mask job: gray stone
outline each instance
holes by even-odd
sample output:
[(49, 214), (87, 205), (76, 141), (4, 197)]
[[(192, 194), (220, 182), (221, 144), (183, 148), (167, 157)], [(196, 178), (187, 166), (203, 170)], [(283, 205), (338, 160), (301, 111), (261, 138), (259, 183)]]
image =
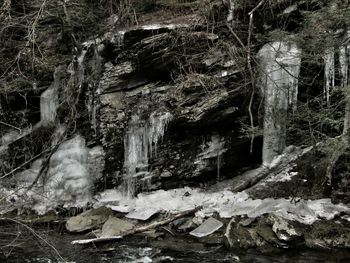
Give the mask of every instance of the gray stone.
[(116, 217), (110, 216), (109, 218), (104, 224), (102, 228), (101, 238), (102, 237), (104, 237), (117, 236), (123, 233), (131, 230), (134, 228), (134, 224), (131, 223), (125, 220), (120, 219)]
[(193, 220), (191, 219), (186, 220), (183, 224), (180, 225), (178, 229), (184, 231), (186, 231), (194, 229), (196, 226), (193, 222)]
[(107, 221), (107, 220), (112, 213), (112, 210), (105, 207), (100, 207), (102, 208), (93, 209), (85, 212), (77, 216), (75, 216), (69, 219), (66, 223), (66, 229), (70, 232), (82, 232), (88, 230), (94, 229), (98, 227)]
[(290, 241), (303, 235), (291, 224), (293, 223), (281, 217), (275, 216), (270, 216), (270, 218), (273, 222), (272, 229), (280, 241)]

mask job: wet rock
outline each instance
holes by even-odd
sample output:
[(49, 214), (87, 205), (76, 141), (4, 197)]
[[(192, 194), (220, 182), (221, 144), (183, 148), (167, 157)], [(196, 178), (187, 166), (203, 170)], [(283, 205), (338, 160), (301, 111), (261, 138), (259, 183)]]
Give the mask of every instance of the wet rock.
[[(204, 53), (197, 50), (208, 50), (211, 45), (218, 39), (217, 35), (211, 33), (201, 32), (172, 32), (170, 33), (163, 33), (155, 35), (142, 39), (136, 46), (137, 50), (136, 59), (138, 69), (148, 75), (152, 75), (162, 73), (168, 74), (180, 61), (186, 67), (190, 60), (191, 65), (195, 67), (200, 65), (204, 59), (202, 54)], [(178, 56), (179, 53), (183, 53), (184, 48), (186, 49), (187, 57), (193, 56), (192, 59), (183, 59)]]
[(164, 178), (168, 178), (172, 176), (172, 173), (166, 170), (165, 172), (164, 170), (160, 176)]
[(193, 223), (198, 226), (199, 225), (201, 225), (203, 223), (204, 219), (202, 216), (196, 215), (192, 220)]
[(335, 202), (350, 203), (350, 166), (348, 162), (350, 155), (350, 150), (346, 150), (345, 153), (340, 156), (338, 160), (335, 164), (332, 173), (332, 182), (331, 180), (332, 188), (332, 201)]
[(308, 231), (305, 231), (305, 242), (308, 247), (313, 248), (320, 248), (324, 249), (337, 248), (350, 248), (350, 227), (347, 221), (337, 221), (339, 222), (331, 221), (327, 221), (323, 220), (314, 223)]
[(137, 235), (152, 239), (156, 239), (161, 237), (165, 235), (164, 234), (163, 232), (158, 232), (155, 230), (148, 230), (150, 231), (146, 231), (138, 234)]
[(95, 180), (100, 178), (103, 176), (103, 172), (105, 165), (105, 153), (102, 146), (96, 146), (90, 149), (89, 148), (88, 157), (88, 167), (89, 173)]
[(248, 228), (246, 228), (239, 224), (239, 220), (234, 218), (228, 223), (226, 230), (225, 235), (227, 242), (230, 247), (251, 248), (252, 248), (266, 244), (266, 243), (263, 238), (260, 237), (257, 233), (257, 232), (252, 230)]
[(196, 226), (196, 225), (193, 221), (192, 219), (187, 219), (184, 223), (180, 225), (178, 229), (182, 231), (186, 231), (193, 230)]
[(107, 221), (109, 217), (112, 213), (111, 209), (104, 207), (100, 207), (102, 208), (93, 209), (85, 212), (77, 216), (70, 218), (66, 223), (66, 229), (70, 232), (81, 232), (99, 227), (101, 225)]
[(200, 242), (211, 246), (216, 245), (222, 245), (224, 242), (224, 238), (222, 234), (219, 230), (218, 232), (216, 232), (207, 236), (200, 238)]
[(150, 25), (145, 25), (129, 31), (124, 34), (124, 44), (128, 46), (132, 46), (134, 44), (139, 42), (143, 39), (156, 35), (167, 33), (173, 30), (182, 28), (186, 28), (189, 26), (185, 24), (152, 24)]
[(280, 240), (284, 242), (289, 242), (294, 241), (301, 238), (302, 237), (302, 233), (301, 232), (298, 228), (294, 226), (298, 222), (292, 222), (281, 217), (275, 216), (270, 216), (269, 219), (273, 222), (272, 229), (278, 238)]
[(244, 219), (239, 222), (239, 224), (243, 226), (243, 227), (247, 227), (249, 226), (257, 220), (254, 218), (246, 218), (248, 219)]
[[(259, 222), (257, 226), (256, 226), (254, 230), (264, 241), (265, 242), (274, 246), (280, 247), (284, 247), (285, 245), (285, 243), (281, 242), (278, 238), (275, 233), (272, 229), (270, 224), (264, 219), (260, 220), (259, 221)], [(257, 243), (255, 244), (259, 247), (261, 244)]]
[(134, 228), (134, 224), (131, 223), (125, 220), (120, 219), (116, 217), (110, 216), (103, 226), (102, 229), (101, 237), (117, 236), (121, 234), (122, 233), (132, 230)]

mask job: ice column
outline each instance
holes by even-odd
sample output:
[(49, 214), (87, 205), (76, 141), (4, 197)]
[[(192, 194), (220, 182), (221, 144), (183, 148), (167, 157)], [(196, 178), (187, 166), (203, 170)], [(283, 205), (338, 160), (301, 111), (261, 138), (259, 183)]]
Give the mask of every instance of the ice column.
[(346, 40), (344, 44), (340, 47), (339, 52), (339, 60), (341, 76), (341, 85), (343, 89), (345, 101), (346, 101), (345, 106), (344, 128), (343, 132), (344, 134), (348, 133), (350, 125), (350, 95), (349, 78), (348, 80), (349, 74), (349, 66), (350, 46), (349, 39), (350, 35), (350, 31), (348, 31), (346, 35)]
[(286, 42), (275, 42), (264, 45), (258, 53), (258, 57), (260, 61), (261, 71), (260, 82), (259, 80), (261, 91), (265, 98), (264, 132), (263, 153), (263, 165), (269, 165), (275, 156), (281, 154), (285, 147), (287, 111), (290, 105), (295, 109), (297, 104), (298, 84), (298, 78), (300, 70), (301, 58), (301, 51), (294, 43)]
[(327, 49), (323, 57), (323, 58), (325, 65), (325, 73), (324, 71), (325, 77), (324, 96), (328, 105), (330, 102), (330, 94), (331, 88), (334, 88), (335, 84), (335, 61), (334, 56), (335, 58), (335, 53), (334, 48), (331, 48)]
[(133, 115), (130, 120), (128, 130), (124, 139), (125, 157), (124, 168), (125, 166), (124, 185), (124, 191), (126, 196), (130, 198), (134, 196), (135, 194), (136, 185), (137, 181), (149, 174), (148, 169), (148, 165), (149, 159), (153, 152), (156, 152), (157, 145), (164, 135), (167, 124), (172, 120), (172, 114), (165, 112), (167, 113), (152, 113), (148, 120), (142, 120), (139, 115)]
[(61, 82), (63, 70), (61, 66), (59, 66), (55, 69), (54, 76), (54, 81), (48, 89), (41, 94), (40, 101), (41, 124), (45, 125), (49, 124), (54, 123), (56, 119), (57, 111), (59, 105), (58, 96), (59, 89), (61, 85)]

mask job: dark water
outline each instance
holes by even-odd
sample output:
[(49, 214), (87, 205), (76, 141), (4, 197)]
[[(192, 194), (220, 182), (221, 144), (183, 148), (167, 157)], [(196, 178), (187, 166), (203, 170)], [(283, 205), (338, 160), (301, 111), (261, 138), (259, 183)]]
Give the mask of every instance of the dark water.
[[(180, 241), (176, 239), (164, 241), (160, 240), (147, 242), (144, 238), (129, 238), (120, 242), (105, 244), (97, 247), (93, 246), (84, 247), (70, 244), (73, 239), (87, 238), (83, 236), (73, 236), (66, 233), (60, 233), (50, 227), (46, 228), (34, 229), (35, 234), (22, 227), (10, 225), (0, 225), (0, 263), (5, 262), (13, 263), (15, 262), (38, 263), (61, 262), (82, 262), (87, 263), (108, 262), (141, 263), (156, 262), (208, 263), (225, 262), (253, 262), (264, 263), (271, 262), (286, 263), (293, 262), (302, 263), (325, 262), (350, 262), (350, 251), (324, 251), (302, 250), (282, 250), (268, 253), (264, 253), (252, 250), (229, 251), (220, 246), (216, 246), (208, 247), (202, 244), (191, 242), (184, 240)], [(64, 260), (60, 259), (54, 249), (55, 248)]]

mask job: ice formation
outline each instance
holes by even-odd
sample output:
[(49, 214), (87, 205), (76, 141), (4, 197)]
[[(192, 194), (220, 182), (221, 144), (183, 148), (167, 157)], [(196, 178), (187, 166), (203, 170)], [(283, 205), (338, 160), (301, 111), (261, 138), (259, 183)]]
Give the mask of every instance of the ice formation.
[(125, 160), (124, 164), (125, 170), (124, 182), (125, 194), (128, 197), (133, 197), (135, 193), (136, 183), (141, 178), (145, 179), (149, 173), (148, 170), (148, 165), (149, 159), (157, 150), (157, 145), (164, 135), (167, 124), (171, 121), (172, 117), (171, 113), (165, 112), (167, 113), (152, 113), (148, 120), (143, 120), (137, 115), (133, 115), (130, 120), (128, 130), (124, 140), (125, 156)]
[(19, 139), (29, 134), (32, 130), (32, 125), (21, 130), (20, 129), (16, 130), (12, 130), (4, 134), (0, 139), (0, 146), (6, 146)]
[(45, 125), (45, 124), (54, 123), (56, 119), (58, 104), (58, 99), (57, 90), (56, 90), (54, 85), (53, 85), (41, 94), (40, 101), (40, 105), (41, 123)]
[(61, 144), (56, 152), (51, 157), (46, 181), (44, 184), (44, 188), (46, 192), (48, 199), (54, 200), (59, 204), (69, 205), (70, 202), (75, 206), (84, 206), (91, 200), (91, 188), (93, 184), (92, 178), (89, 174), (88, 167), (88, 150), (85, 145), (85, 140), (81, 136), (77, 135), (75, 137)]
[(285, 147), (286, 125), (287, 112), (290, 105), (295, 110), (297, 106), (298, 86), (298, 77), (300, 72), (301, 56), (301, 51), (294, 43), (286, 42), (275, 42), (267, 44), (259, 51), (258, 56), (260, 61), (261, 67), (260, 87), (265, 99), (264, 132), (263, 153), (263, 164), (268, 165), (272, 162), (273, 158), (281, 153)]
[[(93, 181), (97, 178), (95, 174), (88, 173), (94, 171), (93, 162), (88, 162), (89, 158), (93, 157), (101, 153), (97, 148), (89, 150), (85, 145), (85, 139), (77, 134), (75, 137), (62, 143), (50, 159), (49, 166), (47, 173), (42, 175), (36, 185), (32, 189), (28, 189), (37, 178), (42, 167), (43, 159), (39, 159), (33, 162), (30, 168), (15, 175), (14, 179), (17, 183), (17, 189), (11, 189), (7, 190), (6, 195), (9, 200), (11, 199), (16, 201), (16, 206), (21, 207), (30, 208), (34, 210), (39, 214), (43, 214), (55, 207), (62, 205), (65, 207), (85, 207), (91, 200), (91, 190), (93, 186)], [(15, 205), (10, 202), (11, 206)]]
[(220, 180), (220, 176), (221, 160), (222, 156), (226, 151), (225, 145), (225, 141), (217, 135), (213, 135), (210, 141), (206, 142), (201, 145), (201, 152), (197, 157), (197, 158), (194, 162), (194, 163), (197, 167), (194, 173), (198, 173), (209, 166), (210, 162), (210, 160), (215, 159), (216, 163), (217, 172), (216, 174), (217, 178), (215, 179)]
[[(95, 207), (106, 205), (115, 211), (122, 212), (129, 212), (131, 215), (141, 213), (146, 210), (155, 211), (166, 211), (172, 213), (183, 212), (200, 206), (203, 208), (195, 214), (202, 217), (211, 217), (215, 212), (219, 214), (221, 218), (228, 218), (245, 215), (251, 218), (254, 218), (268, 213), (276, 215), (286, 219), (300, 222), (306, 224), (312, 224), (316, 221), (322, 219), (330, 220), (343, 213), (350, 214), (350, 209), (347, 205), (341, 204), (332, 204), (331, 199), (306, 200), (302, 199), (297, 203), (292, 202), (290, 198), (286, 198), (274, 199), (270, 198), (264, 199), (251, 199), (246, 192), (242, 192), (234, 193), (230, 191), (206, 192), (199, 189), (194, 189), (186, 187), (184, 188), (174, 189), (169, 191), (161, 190), (149, 193), (142, 193), (133, 199), (125, 199), (117, 190), (109, 190), (95, 197), (96, 200)], [(117, 203), (119, 205), (112, 205)]]
[(349, 44), (350, 31), (348, 31), (346, 35), (346, 39), (344, 44), (340, 47), (339, 52), (339, 59), (341, 78), (341, 85), (344, 90), (345, 99), (346, 101), (346, 105), (344, 123), (344, 129), (343, 133), (345, 134), (349, 131), (350, 123), (350, 107), (349, 86), (349, 70), (350, 48), (350, 42)]
[(341, 77), (341, 83), (343, 87), (347, 87), (345, 86), (348, 85), (348, 81), (349, 63), (349, 54), (350, 44), (349, 46), (345, 45), (345, 46), (340, 47), (339, 54), (339, 58)]
[(325, 77), (324, 96), (325, 98), (328, 105), (330, 102), (330, 92), (333, 87), (334, 89), (335, 83), (335, 52), (334, 48), (330, 48), (325, 51), (323, 58), (325, 66)]

